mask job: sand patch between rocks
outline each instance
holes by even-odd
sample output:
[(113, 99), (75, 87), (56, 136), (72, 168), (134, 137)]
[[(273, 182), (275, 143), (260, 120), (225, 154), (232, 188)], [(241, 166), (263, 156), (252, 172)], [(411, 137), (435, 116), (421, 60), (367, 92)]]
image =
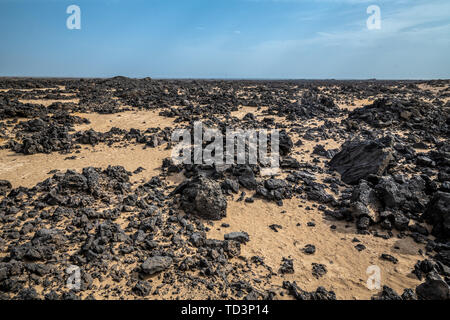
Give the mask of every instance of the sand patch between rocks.
[[(133, 171), (140, 167), (146, 168), (143, 172), (132, 176), (132, 180), (137, 181), (141, 179), (149, 179), (158, 174), (162, 163), (162, 159), (170, 156), (171, 150), (165, 150), (165, 144), (156, 148), (149, 148), (143, 149), (143, 145), (136, 145), (117, 148), (104, 145), (98, 145), (96, 146), (82, 147), (80, 153), (62, 154), (57, 153), (47, 154), (24, 155), (14, 153), (9, 150), (0, 150), (0, 157), (2, 160), (0, 164), (0, 179), (4, 179), (9, 180), (14, 187), (24, 186), (29, 188), (53, 175), (48, 173), (53, 169), (64, 171), (71, 169), (79, 170), (85, 167), (91, 166), (104, 168), (110, 165), (120, 165), (125, 167), (129, 171)], [(72, 160), (70, 159), (64, 160), (73, 155), (77, 157)]]
[[(401, 294), (405, 288), (415, 287), (421, 282), (411, 272), (415, 263), (423, 257), (417, 252), (424, 247), (415, 243), (411, 238), (399, 239), (394, 237), (388, 240), (376, 238), (372, 235), (358, 235), (352, 222), (347, 228), (345, 223), (325, 220), (322, 213), (315, 209), (309, 211), (305, 210), (307, 205), (312, 208), (313, 203), (307, 202), (302, 204), (302, 208), (297, 207), (302, 202), (298, 199), (284, 200), (284, 207), (279, 207), (274, 203), (258, 200), (251, 204), (243, 202), (237, 202), (229, 199), (228, 204), (227, 217), (216, 223), (207, 234), (210, 238), (223, 239), (224, 234), (235, 231), (246, 231), (250, 236), (250, 242), (242, 246), (242, 255), (249, 259), (256, 255), (264, 258), (265, 262), (277, 273), (283, 256), (294, 259), (295, 274), (273, 277), (271, 283), (281, 285), (283, 280), (296, 281), (302, 289), (310, 291), (322, 286), (329, 290), (334, 290), (339, 299), (369, 299), (378, 292), (367, 289), (366, 283), (368, 276), (365, 272), (370, 265), (378, 265), (381, 270), (381, 285), (388, 285)], [(327, 265), (328, 273), (319, 279), (314, 278), (311, 271), (313, 262)], [(387, 253), (396, 257), (399, 261), (397, 265), (378, 259), (382, 253)], [(316, 253), (312, 255), (305, 254), (302, 250), (306, 244), (312, 244), (316, 246)], [(368, 249), (359, 252), (354, 248), (358, 243), (351, 242), (354, 237), (358, 238)], [(272, 224), (278, 224), (283, 227), (277, 233), (268, 227)], [(317, 225), (311, 228), (306, 225), (313, 220)], [(221, 223), (228, 223), (230, 228), (220, 228)], [(332, 224), (337, 226), (336, 230), (329, 229)], [(401, 249), (396, 250), (395, 245)]]

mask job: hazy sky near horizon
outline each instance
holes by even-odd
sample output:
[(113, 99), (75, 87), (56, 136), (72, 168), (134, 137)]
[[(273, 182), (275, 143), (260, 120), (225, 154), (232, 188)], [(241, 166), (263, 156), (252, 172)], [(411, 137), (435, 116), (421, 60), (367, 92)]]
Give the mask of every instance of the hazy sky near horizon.
[[(178, 78), (267, 78), (406, 79), (450, 78), (450, 0), (70, 0), (0, 0), (0, 76), (108, 77), (118, 75), (133, 77)], [(81, 8), (81, 30), (68, 30), (66, 8), (73, 3)], [(366, 21), (370, 16), (366, 11), (369, 5), (378, 5), (381, 10), (381, 30), (367, 30)]]

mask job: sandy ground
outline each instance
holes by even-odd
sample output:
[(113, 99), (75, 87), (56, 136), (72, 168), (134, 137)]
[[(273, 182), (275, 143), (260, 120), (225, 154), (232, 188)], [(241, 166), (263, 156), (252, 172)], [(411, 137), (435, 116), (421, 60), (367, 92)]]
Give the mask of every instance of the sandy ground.
[[(171, 150), (165, 150), (165, 145), (155, 148), (145, 148), (141, 145), (128, 146), (124, 148), (114, 145), (110, 147), (104, 144), (100, 144), (96, 146), (84, 146), (77, 152), (66, 154), (57, 153), (26, 155), (14, 153), (9, 150), (0, 150), (0, 178), (10, 181), (14, 187), (22, 186), (31, 187), (37, 183), (51, 176), (50, 171), (54, 169), (64, 171), (68, 169), (81, 169), (88, 166), (103, 167), (110, 165), (122, 165), (129, 171), (133, 171), (140, 167), (147, 169), (139, 174), (133, 175), (133, 179), (148, 179), (158, 174), (163, 159), (171, 156)], [(75, 130), (79, 131), (93, 129), (99, 132), (107, 132), (113, 127), (124, 129), (134, 128), (143, 130), (156, 127), (163, 128), (173, 126), (173, 120), (158, 115), (160, 111), (127, 111), (121, 113), (101, 115), (93, 114), (75, 113), (75, 115), (89, 119), (91, 123), (75, 126)], [(73, 156), (77, 157), (74, 159), (67, 159)]]
[[(243, 257), (261, 256), (274, 271), (278, 270), (283, 256), (294, 259), (295, 273), (281, 277), (277, 275), (273, 279), (273, 283), (281, 284), (283, 280), (295, 281), (305, 290), (311, 291), (321, 286), (335, 291), (338, 299), (370, 299), (377, 291), (369, 290), (366, 284), (368, 277), (366, 271), (369, 266), (376, 265), (381, 268), (382, 285), (387, 285), (402, 294), (404, 288), (413, 288), (421, 282), (411, 274), (414, 264), (423, 257), (418, 251), (424, 248), (408, 237), (404, 239), (392, 238), (387, 240), (369, 235), (358, 235), (353, 223), (346, 223), (326, 220), (315, 204), (303, 200), (295, 199), (285, 200), (283, 207), (258, 199), (254, 203), (236, 202), (236, 197), (228, 201), (227, 217), (213, 224), (208, 234), (210, 238), (223, 239), (224, 234), (234, 231), (246, 231), (252, 240), (241, 248)], [(78, 153), (64, 154), (55, 153), (49, 154), (22, 155), (14, 153), (9, 150), (0, 150), (0, 179), (9, 180), (14, 187), (24, 186), (31, 187), (49, 177), (51, 170), (81, 169), (88, 166), (103, 167), (110, 165), (121, 165), (131, 172), (140, 167), (146, 168), (143, 172), (133, 175), (133, 181), (144, 181), (160, 173), (162, 159), (170, 156), (171, 151), (163, 146), (145, 149), (140, 145), (131, 145), (124, 148), (115, 146), (109, 147), (101, 144), (96, 146), (83, 146)], [(87, 130), (91, 128), (97, 131), (104, 132), (116, 127), (123, 129), (137, 128), (142, 129), (157, 127), (161, 128), (174, 126), (172, 119), (160, 116), (158, 111), (130, 111), (104, 115), (79, 113), (75, 115), (89, 119), (91, 123), (75, 126), (75, 130)], [(300, 161), (309, 162), (316, 141), (304, 141), (303, 146), (297, 147), (292, 155)], [(240, 119), (250, 111), (258, 117), (264, 117), (265, 108), (245, 107), (245, 105), (231, 115)], [(326, 265), (328, 273), (317, 280), (311, 273), (312, 263), (321, 263)], [(78, 99), (71, 100), (24, 100), (23, 102), (42, 104), (47, 106), (56, 101), (78, 103)], [(342, 104), (342, 108), (351, 110), (371, 103), (368, 99), (354, 101), (354, 105)], [(328, 149), (338, 148), (343, 141), (330, 139), (319, 141)], [(392, 254), (400, 261), (397, 265), (379, 259), (382, 253)], [(315, 255), (306, 255), (302, 250), (306, 244), (313, 244), (317, 247)], [(175, 185), (183, 180), (183, 176), (179, 174), (168, 177), (168, 183)], [(202, 298), (202, 294), (198, 292), (186, 292), (185, 298)], [(368, 248), (360, 252), (354, 248), (360, 242)], [(276, 232), (268, 227), (272, 224), (277, 224), (283, 227)], [(95, 286), (100, 287), (110, 284), (109, 279), (100, 284), (96, 278)], [(322, 125), (319, 121), (311, 121), (311, 127)], [(307, 223), (312, 221), (316, 223), (315, 227), (308, 227)], [(230, 228), (221, 227), (221, 223), (228, 223)], [(272, 116), (279, 122), (283, 122), (282, 118)], [(352, 242), (354, 238), (360, 239), (358, 243)], [(336, 229), (330, 229), (331, 225), (335, 225)], [(76, 155), (75, 159), (67, 158)], [(130, 270), (135, 266), (129, 266)]]
[[(0, 177), (10, 181), (14, 187), (24, 186), (29, 188), (53, 175), (48, 173), (52, 170), (58, 170), (65, 171), (68, 169), (74, 169), (79, 170), (85, 167), (91, 166), (98, 167), (106, 167), (109, 165), (120, 165), (125, 167), (129, 171), (133, 171), (140, 167), (146, 168), (142, 173), (133, 175), (134, 182), (143, 179), (149, 179), (158, 174), (163, 160), (171, 155), (171, 150), (165, 150), (165, 146), (161, 146), (157, 148), (149, 148), (145, 149), (141, 146), (129, 146), (124, 148), (110, 147), (103, 145), (92, 147), (84, 147), (79, 153), (65, 154), (54, 153), (50, 154), (23, 155), (14, 153), (9, 150), (0, 150)], [(77, 157), (74, 159), (66, 159), (73, 155)]]
[(40, 104), (46, 107), (50, 106), (52, 104), (57, 102), (64, 103), (73, 103), (77, 104), (79, 103), (79, 99), (67, 99), (63, 100), (53, 99), (20, 99), (18, 100), (22, 103), (36, 104)]
[[(417, 244), (409, 237), (401, 240), (394, 238), (387, 240), (376, 238), (371, 235), (358, 235), (353, 224), (325, 220), (319, 212), (315, 209), (308, 211), (304, 209), (308, 206), (312, 208), (312, 203), (306, 202), (302, 203), (295, 199), (284, 201), (284, 207), (279, 207), (275, 204), (260, 200), (252, 204), (242, 202), (228, 201), (227, 217), (216, 223), (209, 233), (210, 238), (223, 239), (223, 234), (235, 231), (246, 231), (250, 236), (250, 242), (243, 246), (243, 255), (248, 258), (255, 255), (264, 257), (266, 263), (276, 271), (279, 267), (283, 256), (294, 260), (294, 267), (295, 273), (277, 279), (276, 283), (280, 283), (284, 280), (295, 281), (304, 289), (311, 291), (316, 289), (320, 285), (333, 290), (340, 299), (369, 299), (376, 291), (369, 290), (366, 284), (368, 277), (366, 271), (369, 266), (376, 265), (381, 268), (381, 284), (389, 286), (399, 292), (406, 288), (414, 287), (421, 283), (416, 277), (411, 275), (411, 269), (418, 260), (424, 258), (417, 252), (424, 247)], [(328, 272), (318, 280), (311, 274), (312, 262), (326, 265)], [(396, 257), (399, 261), (397, 265), (378, 259), (382, 253), (387, 253)], [(302, 250), (306, 244), (314, 244), (317, 252), (313, 255), (304, 254)], [(284, 227), (275, 232), (268, 226), (275, 223)], [(354, 247), (359, 243), (365, 245), (367, 249), (359, 252)], [(316, 222), (316, 227), (310, 227), (306, 225), (311, 221)], [(220, 228), (221, 223), (228, 223), (230, 228)], [(357, 243), (351, 242), (355, 237), (362, 242)], [(337, 226), (336, 230), (329, 229), (332, 224)]]
[(129, 130), (131, 128), (143, 130), (150, 128), (155, 128), (157, 127), (162, 128), (174, 126), (173, 120), (159, 115), (160, 110), (152, 110), (148, 111), (126, 111), (118, 113), (101, 115), (89, 113), (77, 113), (73, 114), (87, 119), (92, 123), (74, 126), (76, 130), (84, 130), (93, 129), (99, 132), (104, 132), (108, 131), (113, 127)]

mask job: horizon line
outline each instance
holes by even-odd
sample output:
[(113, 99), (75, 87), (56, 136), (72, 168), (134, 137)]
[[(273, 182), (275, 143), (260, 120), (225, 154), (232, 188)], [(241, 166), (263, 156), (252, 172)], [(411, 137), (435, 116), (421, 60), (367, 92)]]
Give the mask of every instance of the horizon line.
[(90, 77), (70, 76), (4, 76), (0, 75), (0, 79), (42, 79), (72, 80), (91, 79), (102, 79), (125, 78), (136, 80), (141, 80), (150, 78), (152, 80), (192, 80), (215, 81), (450, 81), (450, 78), (374, 78), (302, 78), (281, 78), (276, 77), (272, 78), (268, 77), (267, 78), (253, 77), (201, 77), (153, 77), (149, 76), (141, 77), (131, 77), (118, 75), (107, 77), (96, 77), (88, 76)]

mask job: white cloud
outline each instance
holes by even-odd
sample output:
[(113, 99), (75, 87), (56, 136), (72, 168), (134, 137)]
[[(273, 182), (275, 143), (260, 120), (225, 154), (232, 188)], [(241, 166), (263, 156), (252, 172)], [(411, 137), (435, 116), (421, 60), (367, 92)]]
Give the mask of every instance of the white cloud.
[[(450, 19), (446, 17), (450, 9), (450, 3), (436, 0), (430, 0), (426, 2), (416, 1), (416, 4), (389, 10), (382, 9), (382, 30), (367, 30), (366, 25), (367, 16), (364, 10), (361, 14), (361, 19), (345, 25), (336, 26), (324, 25), (324, 30), (316, 33), (307, 38), (282, 40), (268, 40), (237, 50), (228, 47), (226, 43), (215, 40), (200, 46), (183, 48), (184, 58), (191, 62), (189, 72), (198, 72), (200, 66), (206, 67), (213, 74), (219, 74), (221, 69), (228, 71), (222, 76), (264, 78), (269, 75), (276, 78), (422, 78), (449, 78), (450, 68), (447, 57), (450, 52)], [(318, 1), (335, 1), (333, 0), (314, 0)], [(204, 58), (197, 60), (197, 55)]]
[[(353, 24), (353, 29), (348, 31), (330, 32), (318, 32), (319, 40), (324, 40), (328, 43), (338, 44), (343, 42), (356, 45), (364, 43), (370, 44), (370, 42), (375, 40), (382, 41), (391, 38), (410, 40), (412, 39), (420, 42), (432, 40), (429, 36), (437, 37), (438, 35), (450, 40), (450, 33), (442, 32), (447, 30), (450, 25), (450, 19), (448, 15), (450, 11), (450, 2), (433, 1), (431, 0), (427, 3), (408, 7), (391, 12), (381, 9), (381, 15), (382, 21), (381, 30), (367, 30), (364, 20)], [(416, 36), (413, 38), (409, 37)]]

